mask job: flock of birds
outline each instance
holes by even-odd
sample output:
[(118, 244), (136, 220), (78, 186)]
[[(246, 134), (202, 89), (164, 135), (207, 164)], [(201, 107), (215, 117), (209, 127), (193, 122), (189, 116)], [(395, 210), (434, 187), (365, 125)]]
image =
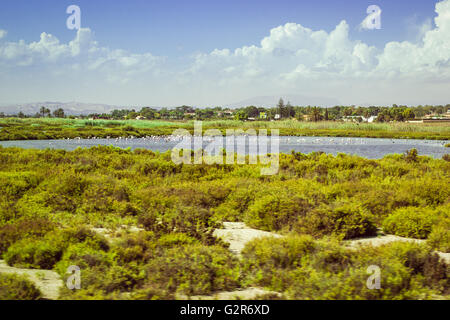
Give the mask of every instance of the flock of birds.
[[(358, 154), (362, 156), (373, 157), (378, 157), (388, 153), (402, 153), (409, 149), (424, 146), (443, 148), (448, 141), (415, 140), (401, 139), (369, 138), (341, 137), (307, 137), (279, 136), (279, 150), (284, 152), (293, 150), (305, 152), (318, 151), (324, 151), (333, 153), (338, 152), (349, 152)], [(114, 145), (121, 148), (132, 147), (137, 147), (163, 151), (164, 150), (169, 150), (174, 147), (186, 137), (182, 135), (172, 135), (170, 136), (155, 136), (137, 137), (133, 136), (112, 138), (111, 137), (101, 138), (95, 137), (83, 138), (79, 137), (60, 140), (44, 141), (25, 141), (28, 146), (40, 148), (44, 147), (68, 149), (72, 149), (78, 147), (90, 147), (100, 145)], [(428, 151), (421, 149), (420, 153), (424, 155), (439, 156), (443, 152), (432, 148)], [(202, 145), (215, 141), (215, 137), (209, 136), (202, 136)], [(15, 142), (9, 146), (20, 147), (22, 142), (19, 140), (19, 145)], [(241, 141), (235, 140), (234, 144), (238, 145), (242, 145)], [(228, 142), (224, 140), (224, 144), (228, 151)], [(398, 148), (388, 148), (396, 144)], [(247, 145), (249, 140), (245, 139), (245, 145)], [(273, 139), (269, 145), (273, 147)], [(267, 136), (269, 142), (271, 137)], [(347, 146), (347, 148), (339, 148)], [(1, 145), (8, 144), (7, 142)], [(385, 149), (381, 148), (383, 145)]]
[[(397, 143), (402, 144), (414, 144), (418, 141), (402, 139), (369, 138), (341, 137), (295, 137), (291, 136), (289, 137), (279, 137), (282, 144), (299, 144), (308, 145), (310, 144), (315, 145), (319, 144), (324, 145), (368, 145), (373, 143), (373, 141), (393, 144)], [(97, 141), (101, 144), (103, 143), (107, 144), (116, 143), (120, 144), (130, 142), (142, 144), (149, 143), (176, 143), (182, 141), (186, 136), (181, 135), (159, 136), (154, 136), (153, 135), (139, 138), (134, 136), (113, 138), (109, 137), (103, 138), (94, 137), (84, 138), (77, 137), (72, 139), (71, 138), (63, 139), (80, 143), (90, 141)], [(420, 140), (421, 144), (440, 144), (444, 145), (446, 141), (436, 141)], [(212, 142), (215, 138), (211, 136), (202, 136), (203, 142)], [(247, 133), (244, 137), (250, 137)], [(271, 136), (266, 136), (270, 140)]]

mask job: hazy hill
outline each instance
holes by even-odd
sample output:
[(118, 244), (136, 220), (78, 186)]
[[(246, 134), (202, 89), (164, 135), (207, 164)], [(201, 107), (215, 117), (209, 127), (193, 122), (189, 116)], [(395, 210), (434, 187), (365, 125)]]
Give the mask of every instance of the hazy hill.
[[(32, 115), (39, 111), (39, 109), (43, 106), (51, 110), (52, 112), (56, 109), (60, 108), (64, 109), (65, 113), (69, 115), (74, 115), (96, 113), (108, 113), (115, 109), (133, 109), (133, 107), (125, 106), (118, 106), (103, 104), (72, 102), (34, 102), (36, 103), (17, 104), (13, 104), (0, 106), (0, 112), (4, 112), (6, 114), (15, 114), (21, 112), (28, 115)], [(140, 107), (135, 107), (135, 109), (140, 109)]]

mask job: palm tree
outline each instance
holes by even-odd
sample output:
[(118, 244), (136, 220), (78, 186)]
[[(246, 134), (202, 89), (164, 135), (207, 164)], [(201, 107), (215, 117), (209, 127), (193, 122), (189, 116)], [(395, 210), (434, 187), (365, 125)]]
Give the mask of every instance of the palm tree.
[(45, 117), (46, 111), (47, 110), (43, 105), (40, 109), (40, 115), (43, 117)]
[(278, 114), (281, 116), (279, 117), (283, 117), (284, 108), (285, 108), (284, 102), (282, 98), (280, 98), (278, 104), (277, 103)]
[(312, 108), (311, 115), (315, 123), (316, 122), (320, 120), (320, 115), (321, 113), (319, 108), (315, 106), (315, 107)]
[(60, 118), (64, 118), (65, 116), (64, 110), (61, 108), (56, 109), (53, 113), (54, 117)]

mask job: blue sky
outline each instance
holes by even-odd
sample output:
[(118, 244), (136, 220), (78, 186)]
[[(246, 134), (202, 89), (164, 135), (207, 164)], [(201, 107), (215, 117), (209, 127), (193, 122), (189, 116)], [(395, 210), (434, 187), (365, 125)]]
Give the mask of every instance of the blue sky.
[[(353, 0), (324, 0), (312, 1), (290, 0), (229, 0), (225, 1), (209, 0), (128, 0), (91, 0), (79, 1), (39, 0), (35, 1), (21, 0), (2, 0), (0, 4), (0, 28), (8, 30), (9, 40), (35, 41), (43, 31), (53, 34), (63, 41), (70, 41), (73, 37), (73, 31), (66, 29), (65, 22), (68, 15), (64, 12), (69, 5), (74, 4), (80, 6), (82, 13), (82, 26), (92, 29), (100, 42), (112, 48), (125, 48), (131, 51), (143, 53), (149, 51), (158, 55), (176, 56), (199, 51), (211, 51), (217, 48), (235, 48), (251, 44), (256, 44), (273, 28), (289, 22), (299, 23), (314, 30), (323, 29), (330, 32), (342, 20), (346, 20), (352, 28), (350, 35), (373, 45), (383, 46), (388, 41), (412, 40), (413, 36), (413, 23), (419, 24), (435, 16), (434, 1), (414, 0), (379, 0), (375, 1)], [(366, 8), (373, 3), (382, 7), (382, 29), (375, 32), (359, 32), (356, 27), (366, 15)]]
[[(265, 94), (304, 94), (334, 98), (343, 103), (371, 103), (376, 104), (393, 103), (394, 92), (391, 84), (362, 86), (362, 82), (377, 83), (389, 72), (389, 81), (397, 84), (398, 99), (406, 103), (448, 103), (449, 96), (443, 89), (448, 83), (448, 57), (438, 52), (448, 47), (448, 37), (444, 34), (448, 25), (449, 0), (443, 2), (440, 11), (443, 22), (439, 28), (434, 22), (436, 1), (412, 0), (341, 1), (335, 0), (308, 1), (292, 0), (269, 1), (265, 0), (190, 1), (100, 0), (71, 1), (53, 0), (26, 1), (22, 0), (1, 0), (0, 5), (0, 56), (0, 103), (25, 102), (48, 100), (99, 102), (114, 104), (171, 105), (187, 103), (197, 105), (223, 104)], [(382, 9), (380, 30), (361, 30), (359, 26), (366, 16), (366, 8), (374, 3)], [(66, 7), (76, 3), (81, 9), (82, 31), (68, 30), (66, 26)], [(413, 50), (409, 61), (415, 66), (400, 66), (390, 58), (399, 59), (405, 50)], [(426, 32), (440, 30), (439, 40), (429, 40), (430, 48), (423, 42)], [(417, 61), (416, 57), (424, 55), (433, 49), (439, 57), (429, 57), (429, 61)], [(76, 50), (69, 44), (78, 38), (86, 42)], [(428, 82), (426, 86), (413, 80), (419, 75)], [(61, 82), (65, 77), (71, 84), (70, 89)], [(408, 94), (413, 89), (424, 88), (412, 96)], [(424, 70), (423, 65), (433, 66), (434, 70)], [(320, 31), (325, 32), (330, 38), (322, 38)], [(325, 78), (330, 80), (326, 87), (322, 84)], [(268, 83), (269, 79), (278, 79), (277, 83)], [(354, 96), (355, 91), (362, 91), (362, 95)], [(335, 53), (330, 47), (330, 43), (337, 48)], [(337, 40), (330, 36), (335, 30)], [(266, 48), (261, 42), (266, 38)], [(395, 64), (390, 66), (388, 60)]]

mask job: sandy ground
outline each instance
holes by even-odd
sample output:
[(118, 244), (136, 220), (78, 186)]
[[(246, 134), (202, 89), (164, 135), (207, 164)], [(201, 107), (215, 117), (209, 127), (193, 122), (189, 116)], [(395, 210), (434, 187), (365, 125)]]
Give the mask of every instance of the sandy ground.
[(115, 231), (107, 228), (91, 228), (91, 230), (102, 236), (104, 236), (107, 241), (109, 242), (113, 242), (117, 235), (117, 234), (126, 233), (138, 233), (142, 231), (145, 231), (145, 229), (134, 226), (122, 226), (116, 230)]
[(0, 273), (15, 274), (23, 275), (27, 276), (30, 281), (32, 281), (41, 292), (44, 299), (57, 300), (59, 296), (59, 290), (64, 284), (59, 275), (55, 272), (50, 270), (32, 269), (25, 269), (12, 267), (8, 266), (4, 260), (0, 260)]
[(182, 296), (176, 297), (182, 300), (250, 300), (255, 299), (264, 295), (269, 295), (267, 294), (275, 295), (280, 297), (282, 295), (279, 293), (265, 290), (261, 288), (252, 287), (250, 288), (242, 289), (233, 291), (225, 292), (219, 292), (212, 295), (206, 295), (192, 296), (188, 297), (186, 296)]
[[(349, 248), (357, 248), (361, 246), (367, 245), (378, 246), (397, 241), (409, 242), (420, 243), (424, 243), (427, 241), (425, 240), (401, 237), (393, 235), (382, 235), (382, 236), (367, 238), (353, 240), (349, 240), (345, 241)], [(450, 264), (450, 253), (446, 253), (437, 251), (436, 252), (441, 258), (443, 260), (448, 264)]]
[(349, 247), (352, 248), (357, 248), (361, 246), (367, 245), (378, 246), (398, 241), (407, 242), (421, 243), (425, 243), (425, 240), (422, 240), (410, 238), (406, 238), (393, 235), (379, 235), (381, 236), (367, 238), (363, 238), (351, 240), (347, 240), (343, 242)]
[[(245, 225), (245, 223), (239, 222), (223, 222), (224, 229), (216, 229), (214, 235), (222, 239), (230, 245), (229, 249), (234, 253), (239, 256), (246, 244), (248, 242), (256, 238), (266, 237), (270, 236), (279, 238), (281, 235), (275, 233), (263, 231), (251, 228)], [(381, 235), (377, 237), (366, 238), (343, 241), (350, 248), (357, 248), (366, 245), (378, 246), (397, 241), (424, 243), (427, 241), (417, 239), (400, 237), (393, 235)], [(450, 253), (436, 252), (447, 264), (450, 264)]]
[(280, 235), (273, 233), (250, 228), (245, 225), (245, 223), (239, 222), (223, 222), (224, 229), (217, 229), (214, 231), (214, 235), (219, 238), (230, 244), (230, 251), (239, 256), (244, 248), (247, 242), (257, 238), (268, 237), (282, 237)]

